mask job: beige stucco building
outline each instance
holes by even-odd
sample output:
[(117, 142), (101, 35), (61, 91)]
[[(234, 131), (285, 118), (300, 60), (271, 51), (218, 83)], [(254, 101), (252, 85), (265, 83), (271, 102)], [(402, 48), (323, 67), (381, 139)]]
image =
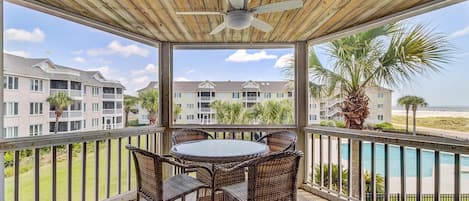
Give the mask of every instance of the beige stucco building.
[[(294, 100), (294, 91), (291, 83), (287, 81), (175, 81), (173, 84), (173, 103), (182, 108), (182, 112), (177, 117), (173, 117), (176, 124), (216, 124), (215, 110), (210, 107), (210, 103), (216, 100), (243, 103), (245, 107), (250, 107), (254, 104), (270, 100), (280, 100), (287, 99)], [(338, 91), (337, 94), (328, 98), (317, 99), (310, 97), (308, 109), (308, 120), (309, 124), (319, 124), (321, 120), (335, 120), (340, 121), (344, 119), (340, 113), (340, 105), (343, 100)], [(392, 91), (381, 87), (371, 87), (365, 90), (370, 99), (369, 105), (370, 113), (367, 123), (375, 124), (382, 122), (391, 122), (391, 100)], [(138, 119), (140, 124), (148, 124), (148, 114), (143, 108), (139, 107)], [(138, 90), (138, 92), (158, 88), (158, 82), (151, 82), (144, 88)]]
[(5, 137), (17, 137), (42, 135), (54, 133), (55, 117), (55, 109), (45, 100), (50, 96), (56, 93), (61, 92), (68, 94), (73, 100), (73, 104), (71, 104), (59, 119), (58, 133), (64, 133), (78, 131), (85, 131), (118, 128), (123, 128), (123, 87), (119, 82), (107, 80), (98, 71), (84, 71), (55, 64), (51, 60), (44, 58), (35, 59), (16, 56), (8, 54), (4, 54), (4, 133)]

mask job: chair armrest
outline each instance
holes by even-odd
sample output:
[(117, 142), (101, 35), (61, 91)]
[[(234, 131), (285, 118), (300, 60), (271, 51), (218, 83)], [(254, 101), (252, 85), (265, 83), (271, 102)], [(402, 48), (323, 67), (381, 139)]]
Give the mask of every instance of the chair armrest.
[(206, 165), (202, 163), (196, 163), (184, 164), (180, 162), (175, 158), (170, 155), (163, 155), (161, 158), (163, 162), (179, 167), (186, 168), (200, 168), (204, 169), (208, 171), (210, 175), (213, 175), (213, 170), (212, 172), (211, 168)]
[(258, 158), (255, 158), (239, 163), (224, 165), (216, 166), (215, 171), (228, 172), (234, 171), (240, 169), (245, 168), (249, 166), (254, 162), (258, 160)]

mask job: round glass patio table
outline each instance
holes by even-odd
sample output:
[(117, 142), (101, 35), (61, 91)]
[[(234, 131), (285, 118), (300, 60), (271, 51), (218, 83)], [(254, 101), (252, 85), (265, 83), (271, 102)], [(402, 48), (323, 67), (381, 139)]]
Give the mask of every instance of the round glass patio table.
[(241, 140), (234, 140), (227, 139), (223, 140), (204, 140), (185, 143), (178, 144), (173, 146), (170, 152), (171, 155), (180, 159), (198, 162), (213, 163), (217, 164), (221, 163), (225, 163), (238, 162), (254, 158), (265, 154), (269, 152), (269, 147), (266, 145), (261, 143)]
[(216, 164), (240, 162), (264, 155), (269, 152), (269, 147), (266, 145), (261, 143), (241, 140), (231, 140), (228, 139), (224, 140), (206, 140), (196, 141), (178, 144), (173, 146), (170, 152), (170, 154), (177, 158), (188, 161), (211, 163), (212, 177), (211, 201), (215, 201), (215, 191), (214, 186), (215, 180), (214, 180), (216, 172), (215, 173)]

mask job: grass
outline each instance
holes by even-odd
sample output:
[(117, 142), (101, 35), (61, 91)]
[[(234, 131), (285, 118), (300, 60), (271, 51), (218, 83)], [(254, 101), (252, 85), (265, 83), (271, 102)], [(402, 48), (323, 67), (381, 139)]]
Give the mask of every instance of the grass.
[[(450, 130), (466, 132), (469, 132), (469, 118), (457, 117), (418, 117), (416, 126), (425, 127), (439, 129)], [(393, 115), (392, 119), (392, 123), (405, 125), (405, 116), (395, 116)], [(409, 117), (409, 125), (411, 128), (412, 124), (412, 117)]]
[[(40, 181), (39, 186), (40, 190), (40, 200), (51, 200), (52, 174), (52, 167), (50, 163), (50, 155), (42, 156), (40, 164)], [(94, 200), (95, 190), (95, 155), (94, 151), (95, 147), (94, 143), (87, 146), (86, 169), (86, 200)], [(73, 153), (72, 162), (72, 196), (73, 200), (81, 200), (81, 193), (82, 187), (81, 179), (82, 175), (81, 170), (82, 166), (81, 151)], [(34, 200), (34, 168), (24, 172), (19, 175), (19, 200)], [(59, 162), (57, 162), (57, 200), (67, 200), (67, 162), (64, 156), (59, 156)], [(107, 152), (104, 141), (99, 148), (99, 200), (104, 199), (106, 195), (107, 157)], [(118, 149), (117, 144), (117, 140), (111, 140), (111, 146), (110, 195), (117, 195), (118, 174), (117, 153)], [(121, 182), (121, 192), (127, 191), (127, 167), (128, 153), (124, 146), (128, 140), (123, 138), (122, 143)], [(6, 195), (5, 200), (13, 200), (14, 188), (14, 178), (10, 176), (5, 178), (5, 189)], [(31, 158), (24, 158), (20, 166), (27, 167), (32, 167), (32, 162)], [(135, 188), (135, 174), (133, 168), (133, 161), (131, 161), (132, 169), (131, 173), (132, 175), (131, 180), (132, 188)], [(145, 147), (145, 137), (141, 138), (141, 146)], [(136, 136), (132, 140), (132, 144), (137, 145)], [(58, 150), (58, 153), (64, 153), (66, 150)]]

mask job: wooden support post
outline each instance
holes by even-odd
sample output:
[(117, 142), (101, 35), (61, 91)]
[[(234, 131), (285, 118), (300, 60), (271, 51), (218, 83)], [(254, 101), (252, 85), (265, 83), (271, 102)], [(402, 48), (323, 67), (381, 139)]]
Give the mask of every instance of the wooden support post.
[[(162, 149), (162, 154), (168, 154), (172, 146), (171, 141), (171, 136), (172, 132), (170, 128), (171, 124), (172, 104), (171, 105), (172, 99), (172, 44), (168, 42), (162, 42), (159, 47), (159, 85), (160, 103), (159, 112), (160, 116), (159, 121), (160, 125), (165, 128), (165, 132), (161, 134), (160, 142)], [(167, 165), (163, 169), (163, 177), (166, 178), (172, 175), (172, 170)]]
[[(308, 45), (306, 41), (295, 42), (295, 78), (296, 92), (295, 90), (296, 98), (296, 119), (298, 138), (297, 149), (306, 154), (306, 133), (304, 129), (308, 124), (308, 90), (309, 86), (308, 75)], [(305, 183), (304, 179), (307, 169), (304, 156), (300, 162), (298, 177), (298, 185), (301, 185)]]

